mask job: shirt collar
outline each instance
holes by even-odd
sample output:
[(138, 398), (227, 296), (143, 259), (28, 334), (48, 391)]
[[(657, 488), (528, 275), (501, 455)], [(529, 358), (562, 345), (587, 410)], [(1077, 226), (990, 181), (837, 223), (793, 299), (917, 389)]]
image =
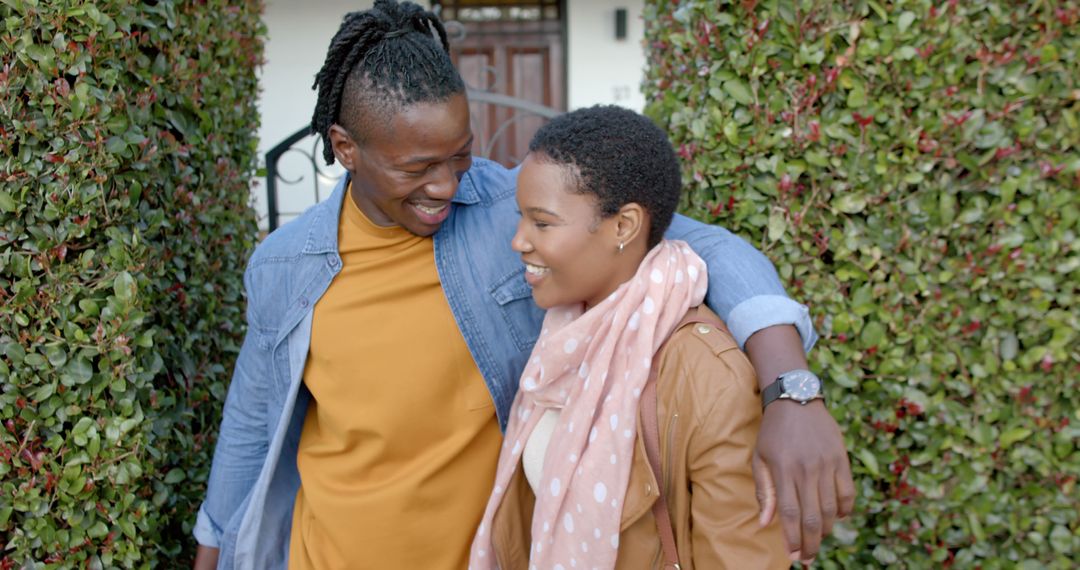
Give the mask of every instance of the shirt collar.
[[(338, 182), (329, 198), (314, 207), (313, 217), (303, 251), (306, 254), (322, 254), (338, 252), (338, 226), (347, 188), (351, 177), (347, 172)], [(457, 192), (451, 200), (452, 204), (470, 205), (478, 203), (480, 199), (480, 195), (476, 187), (477, 179), (472, 168), (464, 174), (459, 184)]]

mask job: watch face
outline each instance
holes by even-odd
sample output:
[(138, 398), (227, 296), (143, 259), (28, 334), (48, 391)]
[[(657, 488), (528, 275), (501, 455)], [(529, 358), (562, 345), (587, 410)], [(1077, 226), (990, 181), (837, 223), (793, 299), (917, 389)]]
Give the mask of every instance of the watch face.
[(784, 391), (791, 399), (804, 402), (813, 398), (820, 393), (821, 385), (819, 378), (809, 371), (794, 371), (783, 376), (783, 381)]

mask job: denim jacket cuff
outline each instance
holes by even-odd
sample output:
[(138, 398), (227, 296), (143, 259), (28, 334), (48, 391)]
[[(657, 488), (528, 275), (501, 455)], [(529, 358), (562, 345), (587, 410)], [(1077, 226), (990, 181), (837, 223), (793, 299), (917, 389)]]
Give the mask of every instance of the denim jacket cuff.
[(194, 537), (199, 545), (215, 548), (220, 548), (222, 529), (215, 525), (205, 510), (205, 505), (199, 509), (195, 526), (193, 530)]
[(742, 301), (730, 311), (727, 324), (732, 334), (741, 348), (745, 349), (745, 343), (754, 333), (767, 327), (786, 324), (795, 326), (802, 338), (804, 349), (808, 353), (818, 339), (813, 327), (807, 307), (783, 295), (758, 295)]

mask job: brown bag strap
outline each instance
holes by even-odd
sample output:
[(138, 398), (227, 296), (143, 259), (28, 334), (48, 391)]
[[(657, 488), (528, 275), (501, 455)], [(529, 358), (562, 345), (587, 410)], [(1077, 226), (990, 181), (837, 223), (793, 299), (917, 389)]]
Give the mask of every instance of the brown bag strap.
[[(646, 454), (657, 482), (659, 497), (653, 504), (652, 512), (656, 521), (665, 561), (663, 568), (672, 568), (680, 570), (677, 548), (666, 497), (663, 489), (661, 468), (656, 386), (657, 382), (657, 370), (660, 358), (667, 344), (666, 340), (654, 356), (648, 379), (642, 393), (641, 409)], [(672, 334), (687, 325), (698, 323), (706, 323), (716, 326), (720, 324), (710, 315), (702, 315), (697, 310), (692, 314), (688, 314), (675, 328)]]

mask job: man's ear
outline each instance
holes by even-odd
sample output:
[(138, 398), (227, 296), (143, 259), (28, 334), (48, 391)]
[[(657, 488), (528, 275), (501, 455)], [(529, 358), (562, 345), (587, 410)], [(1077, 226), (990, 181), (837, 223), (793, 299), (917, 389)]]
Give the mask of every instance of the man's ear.
[(337, 161), (348, 171), (353, 172), (358, 149), (358, 145), (345, 128), (335, 123), (328, 129), (328, 134), (332, 150)]
[(622, 206), (615, 215), (616, 229), (616, 237), (619, 243), (623, 243), (628, 245), (636, 239), (640, 238), (645, 239), (648, 233), (650, 218), (649, 213), (638, 203), (632, 202)]

